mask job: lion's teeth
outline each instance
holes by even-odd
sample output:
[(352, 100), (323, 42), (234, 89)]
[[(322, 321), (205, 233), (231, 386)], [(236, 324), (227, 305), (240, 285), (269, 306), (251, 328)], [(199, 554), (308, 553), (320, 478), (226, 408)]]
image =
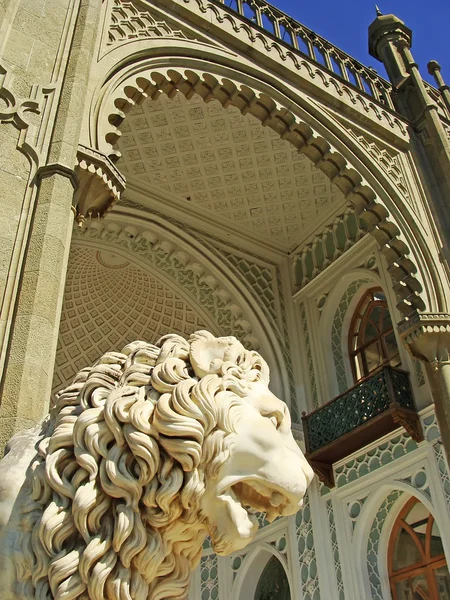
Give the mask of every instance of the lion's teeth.
[(283, 495), (277, 492), (274, 492), (271, 497), (270, 499), (270, 503), (273, 507), (277, 507), (281, 505), (283, 503), (284, 499)]

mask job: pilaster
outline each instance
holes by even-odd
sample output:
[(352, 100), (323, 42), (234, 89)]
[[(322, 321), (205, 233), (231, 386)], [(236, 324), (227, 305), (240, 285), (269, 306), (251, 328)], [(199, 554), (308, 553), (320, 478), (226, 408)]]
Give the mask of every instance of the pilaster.
[(11, 259), (10, 272), (14, 273), (14, 290), (4, 311), (5, 328), (1, 358), (3, 370), (0, 376), (0, 445), (1, 449), (12, 434), (39, 421), (48, 409), (64, 287), (74, 214), (73, 204), (74, 190), (80, 186), (80, 177), (75, 168), (81, 126), (101, 12), (101, 0), (80, 0), (76, 5), (75, 25), (68, 40), (62, 40), (67, 46), (66, 66), (61, 73), (61, 80), (56, 83), (60, 93), (52, 124), (48, 131), (48, 150), (36, 157), (36, 168), (29, 185), (33, 192), (28, 214), (29, 223), (21, 238), (17, 242), (17, 249)]

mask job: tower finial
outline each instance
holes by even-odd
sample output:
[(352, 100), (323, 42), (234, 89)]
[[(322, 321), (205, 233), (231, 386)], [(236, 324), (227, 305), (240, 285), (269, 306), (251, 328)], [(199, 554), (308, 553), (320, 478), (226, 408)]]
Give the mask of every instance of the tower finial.
[(383, 16), (381, 15), (383, 14), (377, 5), (375, 5), (376, 13), (377, 17), (379, 16)]

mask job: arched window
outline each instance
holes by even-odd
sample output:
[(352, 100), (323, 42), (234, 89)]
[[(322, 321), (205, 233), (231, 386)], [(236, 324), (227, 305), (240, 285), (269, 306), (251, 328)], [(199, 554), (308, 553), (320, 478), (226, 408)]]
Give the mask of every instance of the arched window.
[(401, 362), (390, 315), (385, 295), (381, 288), (374, 288), (367, 291), (359, 303), (355, 311), (351, 322), (349, 334), (349, 353), (355, 382), (364, 378), (383, 365), (398, 366)]
[(260, 577), (255, 594), (254, 600), (291, 600), (289, 584), (285, 570), (277, 557), (273, 556), (268, 562), (263, 571)]
[(389, 544), (388, 557), (389, 576), (393, 600), (442, 600), (450, 598), (450, 575), (448, 570), (439, 529), (433, 517), (426, 507), (415, 498), (411, 498), (406, 504), (398, 516), (393, 528)]

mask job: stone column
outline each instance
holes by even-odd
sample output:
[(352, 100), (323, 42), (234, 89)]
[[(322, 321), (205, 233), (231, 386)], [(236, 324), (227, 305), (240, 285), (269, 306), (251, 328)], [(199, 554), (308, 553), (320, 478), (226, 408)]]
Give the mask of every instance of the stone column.
[(448, 461), (450, 465), (450, 314), (416, 313), (399, 325), (399, 331), (412, 356), (424, 362), (431, 387), (437, 420), (440, 428), (442, 440)]
[(48, 408), (63, 294), (74, 213), (73, 202), (74, 188), (78, 187), (79, 177), (75, 171), (76, 157), (90, 74), (101, 12), (101, 0), (80, 0), (77, 6), (77, 16), (68, 50), (57, 110), (50, 131), (50, 141), (45, 159), (41, 163), (32, 184), (35, 188), (30, 226), (20, 244), (20, 252), (11, 263), (17, 285), (13, 296), (10, 300), (6, 317), (7, 329), (2, 355), (3, 368), (0, 381), (0, 453), (8, 438), (15, 432), (39, 421)]

